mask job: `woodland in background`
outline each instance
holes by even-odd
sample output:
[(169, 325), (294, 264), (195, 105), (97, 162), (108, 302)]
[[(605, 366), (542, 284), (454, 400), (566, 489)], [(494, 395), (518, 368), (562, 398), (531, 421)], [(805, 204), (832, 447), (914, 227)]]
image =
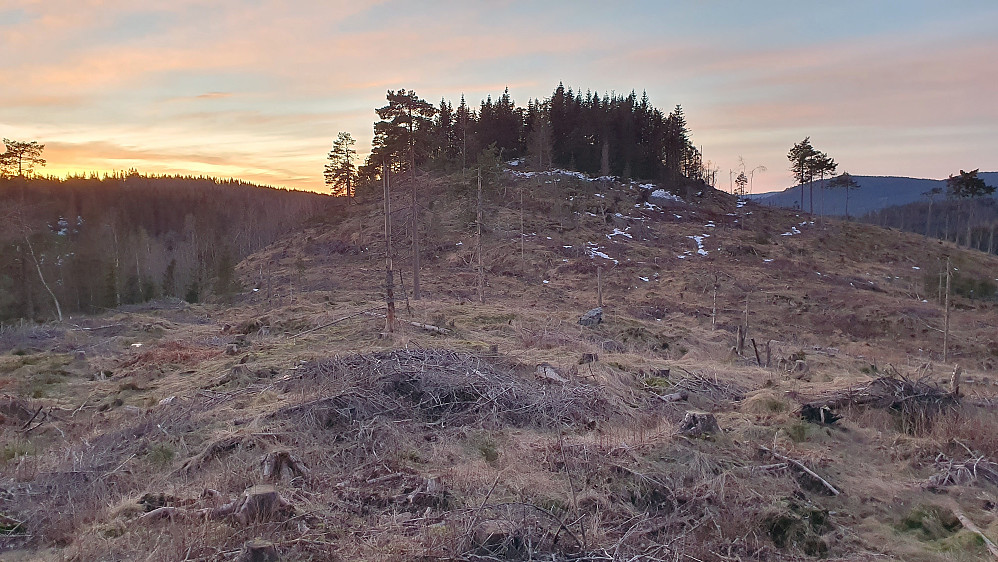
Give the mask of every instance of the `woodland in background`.
[[(979, 170), (961, 171), (958, 176), (951, 175), (946, 181), (946, 190), (936, 187), (922, 194), (928, 201), (887, 208), (868, 214), (864, 219), (871, 223), (921, 233), (926, 236), (938, 238), (991, 254), (996, 252), (995, 232), (998, 228), (998, 202), (992, 196), (997, 189), (979, 176)], [(937, 197), (943, 200), (936, 204)]]
[(860, 219), (864, 222), (881, 226), (895, 228), (957, 243), (966, 247), (989, 253), (998, 254), (998, 201), (991, 199), (983, 199), (974, 202), (972, 209), (962, 201), (943, 200), (932, 203), (921, 202), (889, 207), (869, 213)]
[(327, 216), (344, 206), (344, 201), (313, 193), (261, 187), (234, 180), (219, 180), (205, 177), (147, 176), (134, 172), (66, 178), (14, 177), (0, 180), (0, 306), (0, 320), (54, 318), (54, 302), (41, 279), (45, 279), (66, 314), (95, 312), (123, 304), (144, 302), (163, 295), (198, 301), (208, 292), (223, 296), (237, 290), (232, 270), (242, 258), (276, 240), (280, 236), (320, 213)]

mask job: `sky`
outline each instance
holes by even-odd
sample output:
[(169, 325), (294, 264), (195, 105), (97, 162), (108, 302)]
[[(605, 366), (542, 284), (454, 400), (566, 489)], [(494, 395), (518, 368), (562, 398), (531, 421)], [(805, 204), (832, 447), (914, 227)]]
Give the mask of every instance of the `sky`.
[(464, 1), (116, 0), (3, 0), (0, 4), (0, 137), (45, 144), (46, 175), (127, 170), (233, 177), (262, 184), (322, 191), (325, 157), (339, 130), (352, 133), (362, 158), (369, 150), (376, 108), (385, 105), (385, 91), (407, 88), (436, 105), (443, 97), (457, 105), (462, 94), (473, 105), (508, 88), (516, 104), (550, 96), (560, 82), (578, 91), (647, 93), (652, 104), (667, 112), (680, 103), (703, 157), (719, 168), (717, 186), (727, 190), (742, 161), (756, 193), (782, 189), (794, 183), (785, 154), (805, 136), (852, 174), (944, 178), (963, 169), (998, 170), (998, 3), (993, 0), (874, 0), (822, 2), (771, 0), (603, 1)]

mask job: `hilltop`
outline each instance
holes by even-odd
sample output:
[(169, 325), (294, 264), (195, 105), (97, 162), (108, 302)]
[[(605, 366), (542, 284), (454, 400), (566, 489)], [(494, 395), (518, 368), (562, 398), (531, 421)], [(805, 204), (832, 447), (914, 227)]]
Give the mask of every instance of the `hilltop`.
[[(0, 337), (0, 385), (3, 440), (0, 521), (8, 532), (0, 541), (10, 559), (236, 559), (254, 549), (292, 560), (454, 559), (637, 560), (971, 560), (987, 556), (986, 546), (967, 522), (994, 538), (998, 529), (998, 426), (993, 413), (998, 346), (994, 328), (998, 258), (904, 232), (803, 214), (740, 200), (696, 182), (665, 187), (557, 170), (529, 171), (515, 165), (487, 182), (483, 199), (484, 304), (477, 291), (476, 189), (472, 173), (420, 174), (417, 186), (422, 218), (422, 300), (411, 300), (410, 185), (399, 179), (392, 188), (398, 324), (390, 334), (384, 322), (385, 245), (379, 186), (362, 190), (346, 212), (289, 233), (240, 261), (233, 271), (242, 289), (198, 304), (161, 299), (67, 322), (5, 329)], [(942, 361), (944, 312), (940, 280), (948, 256), (953, 266), (948, 357)], [(719, 428), (682, 432), (689, 411), (713, 413)], [(579, 317), (594, 307), (602, 288), (602, 324), (582, 327)], [(963, 372), (960, 398), (950, 394), (950, 379), (957, 362)]]

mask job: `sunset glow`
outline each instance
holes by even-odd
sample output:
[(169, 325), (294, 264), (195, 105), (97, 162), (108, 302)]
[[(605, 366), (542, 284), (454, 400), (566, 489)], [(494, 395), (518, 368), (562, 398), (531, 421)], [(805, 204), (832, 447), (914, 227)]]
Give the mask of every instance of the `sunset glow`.
[(749, 167), (765, 165), (770, 171), (754, 175), (755, 192), (784, 188), (793, 183), (785, 158), (790, 145), (806, 136), (853, 174), (942, 178), (961, 169), (998, 170), (998, 80), (997, 4), (991, 1), (889, 3), (864, 1), (798, 5), (787, 2), (544, 2), (463, 3), (359, 2), (288, 3), (269, 0), (239, 2), (12, 0), (0, 7), (0, 136), (44, 143), (47, 175), (134, 169), (148, 173), (202, 174), (321, 191), (323, 159), (338, 131), (351, 131), (362, 158), (370, 146), (375, 108), (384, 105), (387, 89), (410, 88), (435, 105), (442, 97), (456, 104), (463, 93), (471, 105), (508, 87), (518, 106), (551, 93), (558, 83), (602, 93), (646, 90), (655, 107), (683, 106), (697, 146), (719, 168), (718, 187), (725, 189), (741, 155)]

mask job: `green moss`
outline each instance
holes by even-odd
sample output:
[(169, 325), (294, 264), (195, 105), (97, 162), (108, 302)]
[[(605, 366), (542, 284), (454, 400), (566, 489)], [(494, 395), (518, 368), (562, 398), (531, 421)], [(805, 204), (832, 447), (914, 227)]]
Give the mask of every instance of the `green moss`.
[(160, 443), (150, 447), (146, 455), (146, 460), (151, 464), (159, 468), (165, 468), (169, 466), (175, 457), (175, 451), (171, 445), (164, 443)]
[(934, 541), (951, 536), (963, 526), (950, 509), (934, 505), (919, 505), (912, 509), (898, 524), (898, 529), (903, 532), (915, 534), (922, 541)]
[(789, 425), (784, 428), (790, 438), (796, 443), (800, 443), (806, 441), (810, 435), (812, 428), (811, 424), (799, 421)]
[(657, 389), (667, 389), (673, 386), (673, 383), (668, 379), (664, 377), (650, 376), (643, 379), (643, 383), (649, 387)]

